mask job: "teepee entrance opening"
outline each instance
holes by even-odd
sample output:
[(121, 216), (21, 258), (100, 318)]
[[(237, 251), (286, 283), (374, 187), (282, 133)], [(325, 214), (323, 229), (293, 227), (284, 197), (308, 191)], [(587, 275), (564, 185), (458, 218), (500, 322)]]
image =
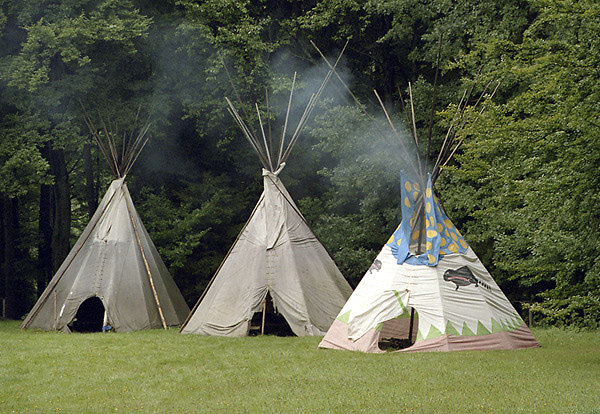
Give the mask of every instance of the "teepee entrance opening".
[(97, 297), (91, 297), (82, 302), (70, 326), (71, 331), (81, 333), (100, 332), (102, 331), (105, 309), (101, 300)]
[(260, 311), (254, 313), (250, 325), (250, 336), (266, 335), (285, 336), (293, 336), (295, 335), (285, 318), (282, 314), (278, 313), (273, 304), (273, 301), (270, 293), (267, 293)]
[(410, 347), (415, 342), (418, 330), (418, 313), (412, 308), (409, 312), (409, 317), (393, 319), (383, 322), (379, 336), (378, 345), (381, 350), (388, 351), (393, 351)]

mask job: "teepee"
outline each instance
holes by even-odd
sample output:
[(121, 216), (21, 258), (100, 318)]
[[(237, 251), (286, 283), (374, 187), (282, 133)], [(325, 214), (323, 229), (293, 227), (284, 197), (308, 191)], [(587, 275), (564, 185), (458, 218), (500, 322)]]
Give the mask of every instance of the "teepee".
[[(402, 221), (384, 246), (320, 343), (318, 347), (369, 352), (381, 352), (380, 344), (405, 351), (438, 351), (534, 348), (539, 344), (515, 309), (444, 211), (434, 191), (435, 180), (463, 141), (456, 138), (456, 130), (471, 122), (465, 109), (469, 98), (464, 96), (431, 172), (425, 173), (427, 166), (418, 156), (401, 177)], [(387, 112), (385, 112), (393, 133), (402, 141)], [(412, 121), (412, 135), (418, 147), (416, 129)], [(384, 111), (386, 106), (378, 99)]]
[(123, 137), (123, 146), (116, 145), (116, 130), (103, 123), (103, 131), (98, 131), (86, 116), (88, 125), (116, 177), (103, 198), (95, 213), (65, 260), (20, 327), (69, 332), (73, 329), (87, 331), (112, 330), (122, 332), (179, 325), (189, 313), (189, 308), (167, 269), (135, 209), (124, 178), (147, 141), (148, 123), (142, 128), (137, 136)]
[[(243, 120), (231, 102), (227, 99), (230, 111), (261, 160), (263, 167), (264, 190), (244, 227), (182, 328), (181, 333), (194, 333), (207, 335), (248, 336), (255, 327), (264, 333), (265, 319), (269, 317), (268, 309), (282, 316), (293, 333), (298, 336), (323, 335), (327, 330), (352, 292), (351, 288), (338, 269), (331, 257), (312, 231), (279, 178), (280, 173), (318, 97), (325, 85), (326, 79), (311, 100), (286, 146), (287, 115), (277, 155), (272, 150), (261, 123), (262, 143)], [(256, 105), (259, 119), (261, 115)]]

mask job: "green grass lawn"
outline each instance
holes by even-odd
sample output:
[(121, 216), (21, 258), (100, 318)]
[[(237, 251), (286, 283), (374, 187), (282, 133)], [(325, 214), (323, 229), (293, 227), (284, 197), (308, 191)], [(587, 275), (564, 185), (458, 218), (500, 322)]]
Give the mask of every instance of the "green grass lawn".
[(600, 332), (577, 333), (558, 329), (535, 329), (534, 334), (542, 344), (542, 348), (514, 351), (477, 351), (446, 353), (388, 354), (378, 355), (316, 349), (320, 338), (274, 337), (226, 338), (179, 334), (176, 329), (126, 333), (68, 334), (18, 330), (18, 322), (0, 322), (0, 413), (23, 412), (125, 412), (198, 413), (229, 412), (268, 413), (508, 413), (600, 413)]

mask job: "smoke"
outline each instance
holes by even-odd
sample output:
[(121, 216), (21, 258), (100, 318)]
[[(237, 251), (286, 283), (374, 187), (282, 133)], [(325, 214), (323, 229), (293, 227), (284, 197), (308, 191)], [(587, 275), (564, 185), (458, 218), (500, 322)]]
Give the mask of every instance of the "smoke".
[(210, 143), (201, 143), (208, 134), (210, 121), (202, 117), (203, 113), (215, 112), (215, 108), (210, 106), (215, 100), (215, 95), (222, 95), (225, 83), (223, 79), (210, 79), (209, 73), (216, 52), (201, 30), (182, 19), (170, 21), (159, 21), (153, 27), (149, 37), (151, 48), (153, 78), (146, 105), (152, 111), (152, 138), (140, 160), (147, 169), (154, 172), (159, 172), (194, 180), (198, 178), (201, 173), (205, 152), (211, 150)]
[[(333, 152), (331, 157), (320, 160), (326, 168), (328, 160), (332, 168), (336, 163), (353, 163), (364, 168), (377, 170), (378, 177), (399, 183), (399, 175), (401, 171), (413, 177), (426, 173), (426, 167), (419, 164), (420, 160), (416, 144), (403, 112), (397, 103), (385, 102), (385, 110), (379, 103), (374, 93), (367, 104), (357, 102), (347, 87), (352, 88), (354, 82), (360, 82), (352, 74), (347, 64), (346, 57), (342, 56), (334, 72), (330, 78), (312, 115), (306, 133), (313, 136), (313, 144), (316, 149)], [(319, 88), (329, 69), (329, 65), (322, 59), (316, 63), (297, 57), (287, 49), (275, 55), (270, 65), (287, 83), (277, 79), (283, 87), (273, 86), (275, 106), (283, 112), (287, 105), (291, 80), (296, 72), (296, 87), (294, 91), (294, 100), (290, 112), (290, 124), (295, 125), (302, 115), (306, 103)], [(336, 62), (338, 56), (334, 54), (325, 58), (331, 63)]]
[(319, 120), (319, 125), (312, 131), (324, 142), (319, 146), (332, 154), (333, 163), (344, 164), (357, 164), (366, 169), (374, 169), (378, 171), (378, 176), (391, 180), (398, 181), (400, 171), (413, 176), (418, 172), (418, 158), (416, 146), (413, 138), (405, 123), (397, 114), (388, 114), (391, 119), (391, 123), (381, 108), (374, 107), (367, 115), (356, 105), (336, 108), (323, 115)]
[[(148, 38), (152, 49), (153, 89), (147, 103), (153, 112), (152, 140), (140, 160), (149, 170), (194, 178), (200, 172), (205, 152), (213, 156), (216, 152), (227, 153), (228, 142), (232, 140), (243, 140), (242, 135), (227, 111), (225, 97), (229, 97), (241, 114), (247, 113), (249, 119), (245, 119), (262, 141), (261, 131), (254, 103), (259, 105), (265, 133), (272, 137), (274, 147), (278, 147), (287, 117), (286, 146), (298, 126), (313, 95), (317, 94), (328, 74), (329, 66), (320, 58), (310, 59), (296, 55), (289, 49), (279, 51), (268, 57), (268, 70), (256, 74), (248, 81), (251, 71), (243, 72), (249, 64), (242, 60), (237, 60), (234, 51), (216, 50), (206, 37), (206, 33), (183, 20), (168, 22), (157, 22)], [(321, 97), (306, 120), (308, 125), (329, 106), (349, 103), (348, 96), (333, 75), (321, 93)], [(336, 71), (346, 82), (350, 82), (351, 76), (342, 59)], [(288, 114), (288, 106), (294, 75), (296, 79)], [(329, 61), (334, 63), (338, 56), (329, 56)], [(239, 108), (238, 95), (245, 109)], [(200, 140), (204, 145), (194, 145)]]
[[(205, 159), (230, 156), (231, 140), (244, 141), (243, 136), (228, 113), (224, 97), (229, 97), (242, 114), (237, 98), (238, 94), (250, 119), (246, 119), (262, 142), (262, 135), (254, 103), (259, 105), (265, 133), (272, 138), (272, 147), (278, 147), (287, 118), (285, 145), (289, 142), (304, 114), (311, 97), (317, 94), (329, 72), (329, 65), (314, 51), (298, 53), (298, 49), (281, 49), (268, 57), (268, 73), (258, 73), (248, 82), (249, 73), (241, 73), (247, 62), (236, 61), (234, 51), (216, 50), (201, 29), (181, 21), (157, 22), (149, 38), (152, 50), (153, 82), (147, 105), (152, 108), (152, 139), (140, 158), (140, 162), (150, 171), (161, 172), (197, 179), (205, 166)], [(398, 170), (409, 170), (410, 160), (416, 160), (412, 138), (397, 115), (394, 120), (398, 133), (396, 137), (379, 105), (370, 105), (369, 110), (373, 119), (363, 115), (354, 118), (345, 138), (341, 136), (334, 146), (356, 154), (345, 154), (345, 160), (368, 159), (384, 174), (391, 174), (398, 180)], [(300, 162), (310, 161), (310, 146), (327, 152), (327, 143), (332, 141), (332, 131), (325, 132), (328, 116), (339, 116), (340, 107), (359, 108), (344, 85), (352, 86), (354, 79), (343, 55), (306, 122), (306, 127), (291, 155), (291, 160), (302, 157)], [(310, 162), (334, 163), (340, 156), (334, 155)], [(335, 52), (326, 56), (331, 65), (339, 58)], [(291, 103), (290, 94), (294, 77), (295, 81)], [(353, 142), (344, 145), (343, 139)], [(337, 128), (338, 132), (344, 129), (342, 125)], [(248, 143), (241, 143), (248, 149)], [(221, 63), (222, 56), (226, 67)]]
[[(350, 95), (341, 87), (338, 76), (347, 84), (351, 82), (352, 76), (346, 65), (343, 55), (336, 68), (336, 73), (332, 73), (328, 64), (321, 57), (316, 61), (297, 56), (291, 50), (287, 49), (278, 52), (272, 57), (270, 64), (273, 74), (269, 87), (271, 92), (269, 105), (274, 112), (280, 128), (286, 117), (289, 117), (288, 125), (295, 127), (305, 115), (308, 103), (318, 95), (319, 99), (310, 114), (308, 122), (310, 122), (330, 108), (337, 105), (345, 105), (350, 103)], [(287, 112), (292, 84), (294, 85), (289, 114)], [(338, 56), (330, 56), (326, 59), (333, 65), (336, 61)]]
[[(307, 129), (315, 150), (309, 155), (319, 157), (315, 164), (320, 176), (329, 181), (335, 188), (334, 192), (336, 199), (331, 201), (336, 210), (343, 213), (388, 212), (382, 214), (391, 214), (398, 213), (400, 194), (400, 172), (404, 173), (412, 177), (420, 176), (426, 172), (425, 165), (419, 166), (419, 157), (413, 137), (401, 108), (391, 102), (387, 102), (384, 109), (375, 102), (357, 103), (347, 93), (346, 98), (335, 105), (327, 106), (324, 112), (319, 114)], [(332, 89), (341, 84), (340, 80), (332, 79)], [(394, 216), (387, 218), (393, 223), (398, 217)], [(345, 83), (351, 87), (351, 79)], [(373, 100), (378, 101), (374, 94)]]

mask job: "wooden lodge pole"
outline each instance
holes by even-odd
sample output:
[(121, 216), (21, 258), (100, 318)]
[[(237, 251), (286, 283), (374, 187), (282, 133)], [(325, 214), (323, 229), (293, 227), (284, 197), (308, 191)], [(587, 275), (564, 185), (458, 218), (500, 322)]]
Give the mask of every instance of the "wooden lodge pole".
[(266, 296), (263, 302), (262, 322), (261, 327), (261, 336), (265, 335), (264, 334), (265, 322), (266, 316), (267, 298)]
[(56, 332), (57, 324), (57, 292), (58, 291), (54, 290), (54, 321), (53, 328), (54, 332)]

